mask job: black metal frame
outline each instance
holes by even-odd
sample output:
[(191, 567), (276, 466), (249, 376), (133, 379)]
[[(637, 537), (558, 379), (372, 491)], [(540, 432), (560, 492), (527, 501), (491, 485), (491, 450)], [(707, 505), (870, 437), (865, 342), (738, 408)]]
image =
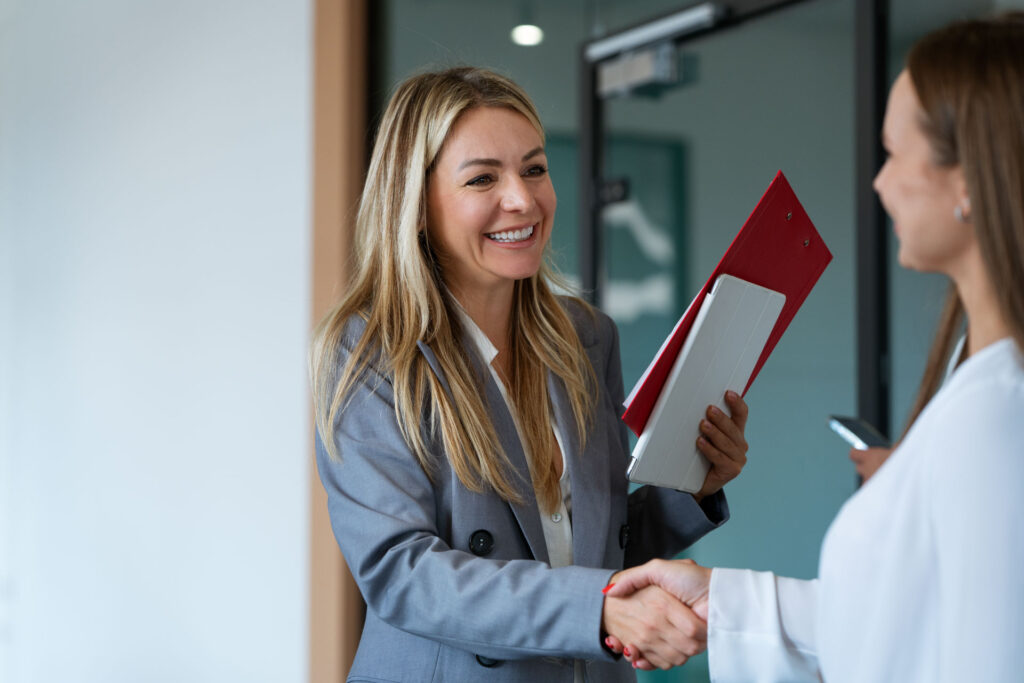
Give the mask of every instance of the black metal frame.
[(888, 247), (887, 223), (884, 211), (873, 190), (872, 183), (884, 157), (880, 136), (888, 88), (889, 0), (856, 0), (856, 53), (856, 183), (857, 241), (856, 283), (857, 291), (857, 375), (858, 415), (891, 436), (891, 370)]
[[(856, 0), (855, 48), (856, 116), (856, 154), (857, 278), (857, 390), (859, 415), (890, 434), (890, 369), (888, 247), (885, 214), (872, 189), (872, 183), (883, 157), (879, 135), (881, 128), (888, 85), (888, 0)], [(585, 297), (596, 304), (600, 294), (599, 268), (602, 248), (599, 225), (600, 191), (603, 174), (603, 155), (601, 135), (604, 115), (602, 102), (597, 93), (597, 66), (622, 52), (590, 60), (586, 52), (597, 40), (585, 43), (580, 49), (579, 242), (581, 286)], [(711, 26), (663, 38), (679, 43), (728, 28), (803, 0), (738, 0), (725, 6), (725, 10)], [(631, 27), (613, 35), (626, 34), (637, 27)]]

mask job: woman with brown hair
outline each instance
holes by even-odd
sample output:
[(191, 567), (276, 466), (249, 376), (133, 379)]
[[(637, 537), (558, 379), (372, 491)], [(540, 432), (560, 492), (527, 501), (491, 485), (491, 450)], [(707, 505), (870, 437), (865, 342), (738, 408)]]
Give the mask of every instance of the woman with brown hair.
[(642, 645), (652, 664), (668, 667), (703, 648), (704, 624), (676, 599), (655, 586), (627, 598), (605, 598), (600, 591), (614, 571), (656, 557), (670, 557), (728, 519), (722, 487), (745, 463), (745, 403), (737, 396), (726, 397), (733, 417), (710, 411), (698, 446), (714, 465), (698, 495), (647, 487), (629, 493), (625, 476), (629, 455), (620, 415), (623, 393), (617, 334), (612, 320), (575, 298), (556, 296), (546, 258), (557, 202), (547, 169), (543, 131), (535, 107), (516, 84), (490, 71), (462, 68), (416, 76), (399, 85), (382, 117), (356, 222), (354, 275), (344, 297), (317, 330), (311, 355), (319, 466), (335, 535), (368, 607), (365, 625), (349, 681), (634, 681), (634, 670), (603, 647), (604, 632)]
[[(1024, 670), (1024, 331), (1024, 14), (1012, 13), (995, 19), (960, 22), (924, 37), (912, 49), (890, 95), (882, 136), (888, 157), (874, 185), (893, 223), (903, 267), (947, 274), (953, 286), (908, 431), (884, 465), (842, 508), (823, 541), (818, 580), (802, 581), (747, 570), (707, 569), (688, 562), (655, 562), (617, 575), (609, 594), (620, 595), (654, 583), (692, 605), (708, 621), (710, 666), (713, 681), (900, 681), (945, 682), (1021, 680)], [(943, 385), (944, 367), (965, 317), (967, 341), (963, 360)], [(629, 657), (644, 667), (642, 652)]]

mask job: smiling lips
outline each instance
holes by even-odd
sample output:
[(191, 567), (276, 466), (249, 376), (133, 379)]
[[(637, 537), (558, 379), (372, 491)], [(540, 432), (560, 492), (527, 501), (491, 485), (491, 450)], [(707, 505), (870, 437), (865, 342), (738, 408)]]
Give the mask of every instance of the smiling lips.
[(524, 241), (530, 238), (534, 234), (535, 226), (532, 225), (525, 228), (485, 234), (485, 236), (493, 241), (501, 243), (512, 243)]

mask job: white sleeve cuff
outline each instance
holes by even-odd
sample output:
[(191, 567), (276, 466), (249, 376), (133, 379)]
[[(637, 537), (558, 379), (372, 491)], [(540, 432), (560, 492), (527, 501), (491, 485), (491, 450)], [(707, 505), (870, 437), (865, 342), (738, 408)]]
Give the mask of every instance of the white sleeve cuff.
[(790, 681), (820, 681), (814, 642), (817, 582), (777, 577), (771, 573), (729, 569), (713, 569), (709, 592), (708, 646), (711, 679), (717, 683), (741, 682), (748, 683)]

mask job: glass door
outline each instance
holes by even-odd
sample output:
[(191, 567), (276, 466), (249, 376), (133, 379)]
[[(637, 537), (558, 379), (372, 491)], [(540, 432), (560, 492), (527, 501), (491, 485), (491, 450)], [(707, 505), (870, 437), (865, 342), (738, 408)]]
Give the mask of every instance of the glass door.
[[(828, 524), (858, 483), (845, 446), (826, 426), (829, 413), (848, 414), (856, 411), (854, 145), (855, 133), (853, 0), (815, 0), (791, 5), (675, 44), (675, 82), (604, 97), (601, 142), (605, 204), (602, 208), (597, 301), (619, 324), (627, 393), (706, 279), (778, 170), (783, 171), (835, 258), (806, 301), (749, 392), (749, 462), (743, 474), (726, 488), (733, 517), (723, 529), (708, 536), (687, 553), (703, 564), (769, 569), (788, 576), (814, 577), (820, 545)], [(685, 667), (667, 680), (700, 680), (701, 666)]]

